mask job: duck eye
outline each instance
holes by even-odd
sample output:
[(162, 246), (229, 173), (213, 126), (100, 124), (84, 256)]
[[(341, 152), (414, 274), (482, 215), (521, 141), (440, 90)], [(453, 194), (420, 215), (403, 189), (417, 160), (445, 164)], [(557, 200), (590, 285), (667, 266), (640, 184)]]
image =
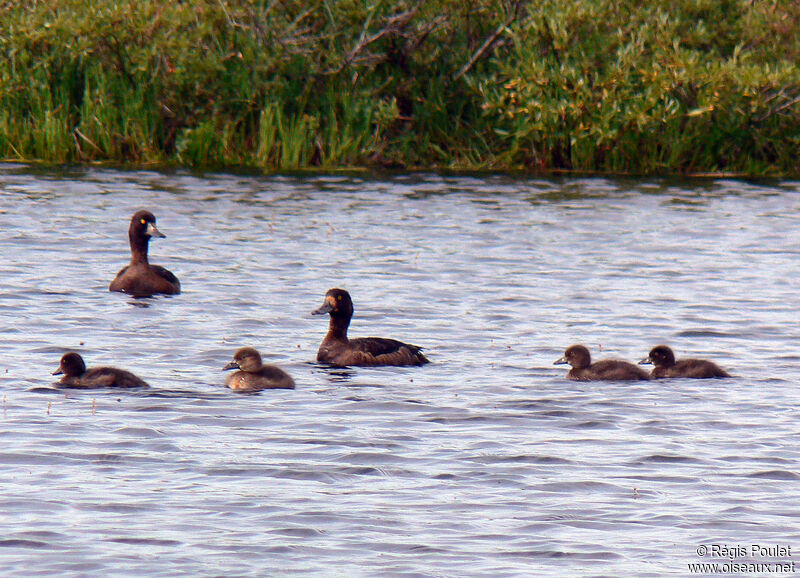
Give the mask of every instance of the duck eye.
[(341, 301), (342, 300), (342, 296), (341, 295), (337, 295), (337, 301)]
[(140, 221), (141, 224), (144, 225), (146, 224), (146, 221), (143, 217)]

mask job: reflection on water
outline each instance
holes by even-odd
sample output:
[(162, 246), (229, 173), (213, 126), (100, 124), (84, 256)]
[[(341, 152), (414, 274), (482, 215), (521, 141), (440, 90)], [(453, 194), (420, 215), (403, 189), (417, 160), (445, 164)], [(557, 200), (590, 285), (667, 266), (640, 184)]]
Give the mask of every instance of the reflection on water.
[[(0, 544), (3, 573), (204, 574), (411, 574), (427, 575), (686, 574), (702, 544), (778, 543), (800, 547), (795, 513), (799, 424), (795, 390), (800, 370), (796, 292), (800, 245), (799, 183), (531, 178), (413, 175), (376, 179), (337, 175), (288, 177), (83, 169), (60, 172), (6, 164), (0, 168), (1, 294), (3, 421), (0, 456), (5, 532)], [(348, 288), (356, 303), (351, 336), (386, 336), (421, 345), (433, 363), (421, 368), (326, 368), (313, 362), (328, 321), (310, 315), (329, 287)], [(729, 380), (677, 380), (635, 383), (574, 383), (552, 361), (576, 341), (587, 344), (596, 356), (639, 360), (657, 343), (669, 343), (679, 356), (709, 357), (738, 376)], [(137, 300), (107, 291), (108, 283), (129, 257), (126, 226), (139, 207), (152, 210), (168, 237), (150, 245), (151, 261), (174, 272), (184, 285), (181, 296)], [(112, 365), (132, 370), (153, 386), (149, 391), (66, 391), (53, 389), (50, 373), (65, 350), (79, 350), (89, 366)], [(298, 388), (241, 396), (225, 390), (222, 366), (245, 344), (294, 375)]]

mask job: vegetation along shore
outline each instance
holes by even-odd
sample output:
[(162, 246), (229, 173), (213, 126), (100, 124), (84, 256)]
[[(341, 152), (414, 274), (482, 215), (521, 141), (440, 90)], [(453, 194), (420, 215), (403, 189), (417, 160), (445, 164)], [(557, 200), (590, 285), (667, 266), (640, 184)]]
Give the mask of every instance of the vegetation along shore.
[(793, 0), (658, 0), (643, 3), (624, 0), (466, 0), (395, 1), (205, 0), (166, 2), (158, 0), (37, 0), (0, 2), (0, 158), (64, 163), (107, 162), (288, 170), (304, 168), (381, 167), (469, 170), (561, 170), (656, 174), (727, 172), (748, 175), (800, 175), (800, 2)]

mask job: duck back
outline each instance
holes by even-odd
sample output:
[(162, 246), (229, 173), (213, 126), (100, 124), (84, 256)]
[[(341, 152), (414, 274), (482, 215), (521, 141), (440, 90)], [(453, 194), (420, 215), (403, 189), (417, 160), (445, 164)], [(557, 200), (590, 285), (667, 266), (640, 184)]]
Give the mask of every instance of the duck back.
[(687, 358), (679, 360), (671, 367), (658, 366), (653, 369), (652, 374), (655, 378), (670, 377), (697, 378), (701, 379), (706, 378), (727, 378), (732, 376), (716, 364), (708, 360)]
[(111, 367), (97, 367), (88, 369), (81, 376), (66, 376), (58, 383), (62, 387), (81, 389), (90, 389), (108, 387), (126, 388), (149, 387), (147, 383), (129, 371)]
[(258, 391), (266, 389), (295, 389), (295, 383), (291, 376), (281, 369), (275, 366), (266, 365), (256, 371), (244, 371), (240, 370), (228, 376), (226, 380), (226, 386), (233, 390), (240, 391)]
[(574, 368), (569, 371), (567, 377), (574, 380), (581, 381), (622, 381), (649, 380), (650, 376), (647, 371), (631, 363), (620, 360), (602, 360), (591, 364), (588, 368)]

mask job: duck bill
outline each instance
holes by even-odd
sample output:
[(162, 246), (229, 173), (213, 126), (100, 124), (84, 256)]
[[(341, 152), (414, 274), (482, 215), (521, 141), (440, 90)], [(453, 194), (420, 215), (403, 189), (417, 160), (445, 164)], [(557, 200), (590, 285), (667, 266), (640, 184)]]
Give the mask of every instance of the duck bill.
[(239, 365), (236, 361), (232, 361), (222, 368), (223, 371), (237, 369), (241, 368), (239, 366)]
[(651, 359), (649, 357), (645, 357), (638, 362), (639, 365), (651, 365), (653, 364)]
[(63, 371), (61, 367), (59, 367), (56, 371), (52, 372), (52, 375), (62, 375), (63, 373)]
[(148, 222), (146, 230), (146, 234), (151, 237), (160, 238), (166, 238), (166, 236), (157, 229), (153, 223)]
[(310, 314), (315, 315), (323, 315), (332, 311), (333, 309), (332, 305), (330, 303), (326, 301), (322, 306), (315, 310)]
[(552, 364), (557, 365), (567, 364), (568, 362), (566, 358), (566, 356), (562, 356), (562, 357), (558, 359)]

